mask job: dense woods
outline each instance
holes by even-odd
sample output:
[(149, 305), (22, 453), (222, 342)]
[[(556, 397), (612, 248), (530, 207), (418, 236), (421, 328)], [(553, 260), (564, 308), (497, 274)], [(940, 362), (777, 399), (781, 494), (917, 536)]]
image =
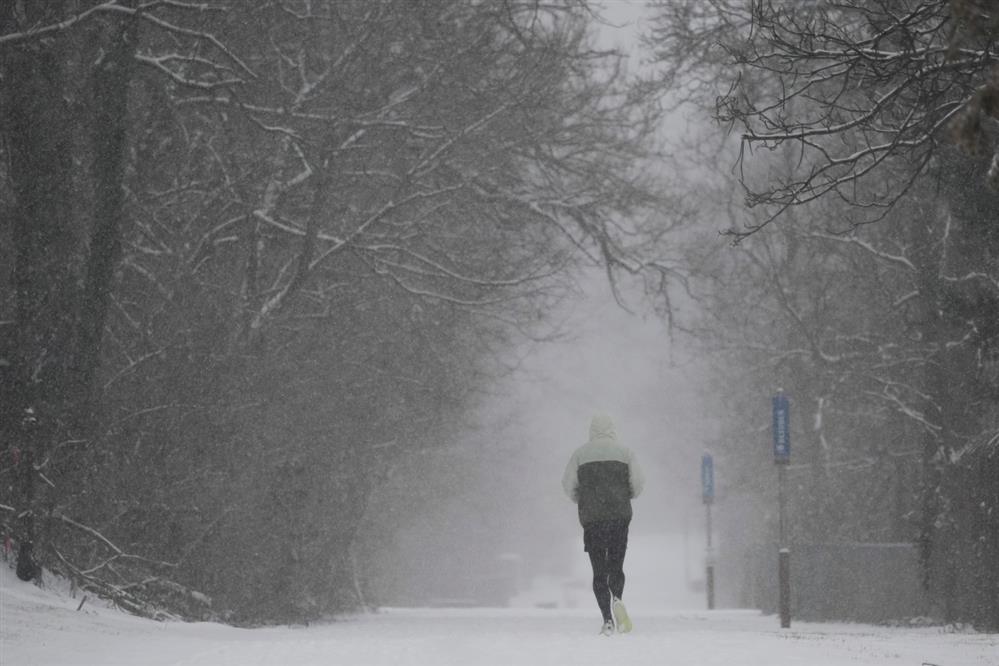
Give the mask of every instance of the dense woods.
[(613, 272), (660, 275), (663, 271), (624, 244), (660, 198), (637, 174), (655, 119), (655, 104), (622, 85), (616, 54), (594, 50), (587, 7), (577, 2), (383, 2), (334, 0), (326, 2), (4, 2), (0, 34), (3, 133), (0, 322), (3, 525), (18, 547), (19, 574), (30, 580), (38, 562), (138, 612), (224, 617), (237, 621), (305, 619), (363, 603), (354, 549), (371, 492), (407, 454), (448, 443), (481, 387), (504, 370), (504, 353), (515, 340), (547, 334), (546, 311), (572, 291), (576, 268), (601, 262)]
[[(0, 4), (0, 521), (25, 581), (46, 567), (134, 612), (249, 623), (306, 620), (376, 602), (364, 563), (413, 507), (441, 500), (397, 480), (457, 473), (419, 458), (467, 438), (463, 420), (493, 381), (511, 371), (510, 352), (519, 342), (550, 336), (558, 304), (575, 294), (581, 269), (599, 267), (613, 284), (638, 285), (645, 306), (668, 319), (674, 342), (710, 360), (714, 373), (705, 394), (718, 416), (719, 506), (729, 564), (744, 567), (751, 549), (774, 540), (772, 465), (767, 449), (770, 393), (782, 387), (792, 399), (792, 537), (796, 544), (908, 544), (917, 551), (923, 611), (930, 619), (999, 628), (999, 300), (997, 159), (996, 14), (991, 3), (968, 0), (772, 0), (655, 0), (642, 38), (653, 59), (641, 80), (626, 72), (621, 54), (598, 46), (599, 7), (584, 0), (262, 0), (258, 2), (159, 0), (18, 0)], [(666, 111), (688, 111), (686, 133)]]
[[(713, 208), (736, 247), (723, 256), (701, 241), (695, 250), (702, 318), (691, 327), (716, 358), (726, 424), (716, 446), (732, 473), (733, 522), (745, 540), (729, 552), (731, 566), (739, 568), (755, 544), (771, 544), (776, 538), (767, 397), (781, 387), (793, 397), (795, 452), (791, 468), (794, 544), (915, 545), (926, 616), (995, 629), (999, 624), (999, 424), (996, 409), (999, 279), (995, 225), (999, 199), (994, 192), (996, 17), (992, 3), (930, 1), (750, 2), (719, 0), (712, 2), (659, 2), (649, 41), (677, 95), (729, 127), (738, 145), (716, 159), (721, 167), (738, 167), (713, 179), (727, 205)], [(723, 196), (737, 188), (745, 198)], [(747, 443), (745, 432), (761, 433)]]

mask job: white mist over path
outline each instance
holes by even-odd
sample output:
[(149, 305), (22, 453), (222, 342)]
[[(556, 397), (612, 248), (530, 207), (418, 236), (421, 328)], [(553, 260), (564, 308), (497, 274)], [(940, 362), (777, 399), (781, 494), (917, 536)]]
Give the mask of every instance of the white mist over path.
[(566, 314), (565, 339), (536, 345), (485, 409), (484, 421), (497, 430), (495, 439), (510, 450), (509, 490), (518, 500), (497, 503), (508, 527), (509, 550), (524, 556), (529, 574), (542, 570), (578, 592), (548, 590), (546, 595), (519, 600), (549, 605), (595, 607), (589, 587), (589, 562), (582, 548), (582, 539), (575, 506), (562, 494), (561, 477), (572, 451), (586, 440), (591, 416), (599, 410), (613, 417), (620, 441), (635, 452), (647, 479), (643, 495), (636, 499), (625, 570), (628, 579), (625, 599), (647, 609), (703, 608), (703, 592), (694, 593), (691, 584), (703, 578), (703, 511), (700, 501), (700, 456), (713, 431), (711, 415), (702, 402), (696, 363), (673, 347), (666, 324), (655, 317), (644, 318), (624, 310), (613, 299), (604, 278), (598, 276), (587, 290), (587, 297)]

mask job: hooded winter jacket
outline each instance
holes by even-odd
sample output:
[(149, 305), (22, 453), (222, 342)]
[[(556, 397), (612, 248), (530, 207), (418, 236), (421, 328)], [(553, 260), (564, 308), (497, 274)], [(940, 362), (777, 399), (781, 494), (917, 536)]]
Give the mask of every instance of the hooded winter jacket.
[(570, 499), (577, 503), (580, 523), (585, 527), (596, 522), (615, 520), (630, 520), (632, 516), (631, 499), (640, 495), (644, 485), (644, 478), (632, 451), (618, 443), (613, 421), (608, 415), (596, 414), (591, 421), (588, 441), (573, 453), (567, 465), (563, 478), (563, 488)]

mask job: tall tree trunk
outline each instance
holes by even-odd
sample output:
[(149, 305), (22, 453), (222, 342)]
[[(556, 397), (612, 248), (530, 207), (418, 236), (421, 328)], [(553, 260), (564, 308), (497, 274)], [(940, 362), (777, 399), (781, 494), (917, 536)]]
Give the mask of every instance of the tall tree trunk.
[[(36, 493), (36, 465), (44, 460), (46, 444), (60, 430), (64, 415), (66, 374), (71, 358), (76, 284), (74, 273), (74, 239), (70, 201), (72, 174), (70, 119), (64, 94), (62, 57), (58, 40), (38, 40), (29, 44), (1, 49), (3, 131), (10, 160), (10, 178), (14, 199), (11, 209), (14, 252), (15, 330), (11, 356), (12, 367), (0, 387), (0, 403), (5, 404), (4, 425), (8, 441), (19, 451), (21, 481), (14, 499), (20, 516), (16, 530), (23, 557), (17, 569), (24, 579), (32, 578), (37, 570), (31, 559), (31, 545), (35, 538), (34, 516), (39, 500)], [(4, 31), (22, 29), (57, 17), (61, 3), (20, 3), (15, 14), (14, 3), (2, 3), (0, 18)]]
[(94, 75), (93, 90), (95, 105), (93, 140), (94, 155), (95, 217), (90, 236), (88, 260), (80, 314), (76, 354), (76, 381), (80, 398), (78, 413), (81, 434), (90, 437), (96, 412), (95, 377), (99, 366), (103, 333), (111, 300), (115, 269), (120, 259), (124, 218), (124, 198), (123, 181), (125, 176), (128, 91), (135, 47), (134, 19), (128, 19), (112, 30), (110, 47), (98, 64)]
[(918, 324), (922, 339), (932, 350), (927, 357), (921, 380), (923, 393), (928, 396), (923, 409), (927, 421), (937, 427), (934, 431), (924, 430), (921, 442), (921, 511), (918, 544), (922, 581), (931, 603), (936, 603), (947, 615), (951, 615), (954, 586), (954, 574), (946, 532), (940, 529), (940, 522), (946, 519), (945, 499), (948, 491), (945, 486), (949, 454), (953, 447), (956, 430), (961, 419), (960, 406), (954, 394), (955, 389), (948, 371), (947, 328), (943, 291), (940, 279), (943, 241), (934, 235), (934, 221), (932, 217), (915, 221), (910, 230), (914, 251), (912, 257), (918, 271), (916, 281), (922, 304)]

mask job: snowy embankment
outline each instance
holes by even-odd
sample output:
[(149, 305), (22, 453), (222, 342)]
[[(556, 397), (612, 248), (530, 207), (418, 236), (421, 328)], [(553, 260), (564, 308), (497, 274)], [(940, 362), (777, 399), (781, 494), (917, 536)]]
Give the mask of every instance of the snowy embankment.
[(79, 611), (80, 598), (22, 583), (6, 567), (0, 566), (0, 664), (7, 666), (71, 665), (78, 666), (126, 665), (130, 666), (383, 665), (572, 665), (760, 665), (773, 666), (880, 665), (999, 666), (999, 636), (949, 633), (936, 628), (894, 629), (856, 625), (796, 624), (792, 630), (779, 630), (776, 619), (745, 611), (695, 612), (634, 612), (636, 628), (633, 634), (608, 637), (597, 636), (598, 620), (590, 610), (392, 610), (318, 626), (253, 629), (240, 629), (209, 623), (156, 622), (133, 617), (88, 601)]

